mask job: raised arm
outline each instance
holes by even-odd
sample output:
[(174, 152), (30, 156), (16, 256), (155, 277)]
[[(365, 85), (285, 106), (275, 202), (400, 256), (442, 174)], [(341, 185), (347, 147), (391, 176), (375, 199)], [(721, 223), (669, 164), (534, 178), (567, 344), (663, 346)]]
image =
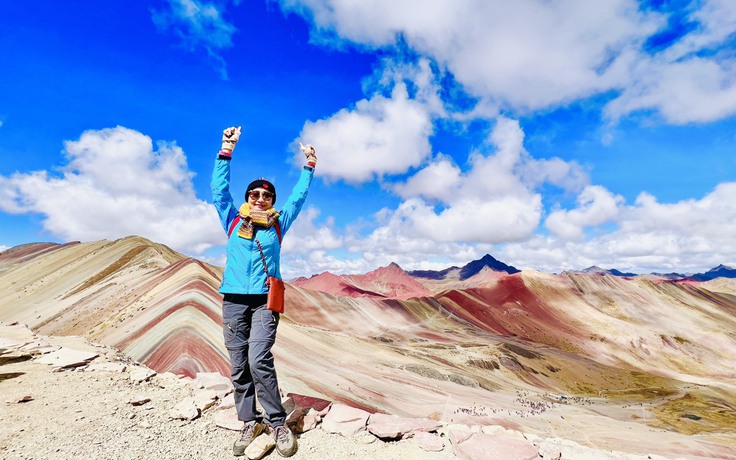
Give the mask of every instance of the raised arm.
[(230, 127), (223, 130), (222, 145), (215, 162), (211, 184), (213, 203), (215, 206), (223, 228), (227, 232), (230, 224), (237, 215), (238, 211), (234, 204), (232, 196), (230, 192), (230, 162), (234, 148), (238, 141), (242, 131), (241, 127)]
[(306, 199), (309, 187), (312, 181), (317, 161), (315, 148), (309, 144), (305, 146), (300, 143), (300, 147), (306, 158), (306, 163), (303, 169), (300, 177), (291, 194), (282, 208), (279, 220), (283, 234), (285, 234), (293, 223), (301, 210)]

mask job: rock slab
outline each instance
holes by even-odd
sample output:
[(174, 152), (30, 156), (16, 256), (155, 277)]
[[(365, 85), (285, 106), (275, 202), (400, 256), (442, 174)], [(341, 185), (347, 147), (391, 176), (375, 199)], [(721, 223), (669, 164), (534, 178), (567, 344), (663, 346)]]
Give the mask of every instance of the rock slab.
[(324, 417), (322, 421), (322, 429), (330, 433), (338, 433), (346, 437), (351, 437), (357, 433), (365, 430), (368, 419), (370, 415), (367, 411), (340, 404), (333, 404), (330, 410)]

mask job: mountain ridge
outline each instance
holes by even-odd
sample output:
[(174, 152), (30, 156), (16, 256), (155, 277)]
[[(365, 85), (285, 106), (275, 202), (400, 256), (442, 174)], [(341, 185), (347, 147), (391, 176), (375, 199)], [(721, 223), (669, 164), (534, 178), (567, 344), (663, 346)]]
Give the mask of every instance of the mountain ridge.
[[(736, 351), (736, 279), (722, 278), (701, 282), (673, 282), (661, 279), (568, 273), (558, 275), (526, 270), (511, 275), (485, 267), (469, 278), (460, 281), (459, 269), (431, 295), (407, 296), (414, 280), (395, 263), (370, 272), (367, 278), (332, 278), (373, 294), (360, 296), (334, 295), (287, 282), (286, 307), (274, 349), (281, 387), (289, 391), (401, 416), (433, 418), (472, 425), (494, 424), (540, 436), (556, 436), (607, 449), (696, 458), (730, 458), (736, 456), (735, 414), (722, 410), (722, 402), (736, 399), (736, 381), (731, 360)], [(38, 246), (0, 253), (0, 321), (22, 321), (41, 334), (77, 335), (122, 349), (129, 357), (158, 371), (186, 375), (213, 370), (229, 376), (229, 364), (222, 340), (220, 280), (222, 269), (185, 256), (144, 238), (131, 237), (118, 240), (54, 246)]]

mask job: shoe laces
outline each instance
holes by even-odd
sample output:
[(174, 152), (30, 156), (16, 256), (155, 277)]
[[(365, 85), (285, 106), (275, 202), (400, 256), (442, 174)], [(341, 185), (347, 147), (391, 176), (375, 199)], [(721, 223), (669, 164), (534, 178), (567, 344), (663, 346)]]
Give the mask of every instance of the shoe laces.
[(289, 430), (284, 426), (280, 426), (275, 428), (276, 437), (278, 442), (285, 443), (289, 441)]
[(241, 438), (247, 438), (252, 436), (255, 431), (256, 425), (255, 423), (246, 423), (242, 429), (241, 434)]

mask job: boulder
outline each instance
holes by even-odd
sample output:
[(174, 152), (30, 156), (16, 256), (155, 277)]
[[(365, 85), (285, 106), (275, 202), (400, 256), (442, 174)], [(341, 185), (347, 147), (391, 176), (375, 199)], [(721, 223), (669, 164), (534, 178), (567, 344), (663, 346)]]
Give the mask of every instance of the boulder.
[(383, 439), (399, 439), (417, 432), (431, 432), (441, 428), (443, 423), (427, 419), (413, 418), (404, 418), (385, 414), (377, 413), (370, 416), (367, 423), (367, 429), (376, 436)]
[(453, 444), (453, 451), (457, 457), (463, 460), (485, 460), (489, 459), (500, 460), (535, 460), (539, 458), (539, 448), (530, 442), (520, 440), (503, 436), (494, 436), (483, 433), (472, 433), (470, 437), (456, 444)]
[(195, 420), (200, 414), (200, 410), (197, 408), (194, 397), (188, 397), (183, 400), (176, 405), (169, 413), (169, 417), (173, 419), (188, 420)]
[(445, 446), (443, 440), (439, 435), (431, 433), (425, 432), (415, 433), (414, 437), (421, 448), (426, 451), (433, 452), (438, 452), (443, 450)]
[(213, 416), (213, 423), (218, 427), (234, 431), (240, 431), (243, 427), (243, 422), (239, 420), (237, 415), (234, 411), (228, 410), (220, 410), (215, 412)]
[(328, 412), (324, 417), (322, 421), (322, 429), (330, 433), (338, 433), (344, 436), (348, 437), (352, 436), (361, 431), (364, 431), (370, 414), (366, 411), (341, 404), (333, 404)]
[(233, 392), (233, 386), (230, 378), (222, 375), (217, 372), (207, 372), (203, 373), (197, 373), (193, 383), (195, 388), (200, 389), (213, 390), (220, 399)]
[(217, 395), (214, 390), (206, 389), (201, 389), (194, 392), (194, 398), (195, 406), (202, 412), (208, 409), (216, 404), (217, 400)]
[(222, 409), (234, 408), (235, 406), (234, 395), (235, 394), (231, 393), (230, 394), (225, 396), (224, 398), (220, 399), (219, 408)]
[(320, 415), (324, 416), (327, 412), (332, 402), (330, 401), (315, 397), (307, 396), (294, 393), (288, 393), (287, 396), (289, 398), (293, 401), (294, 409), (298, 408), (302, 408), (307, 409), (312, 408), (321, 413)]
[(135, 383), (141, 383), (150, 379), (157, 374), (156, 371), (153, 370), (144, 366), (137, 366), (130, 370), (129, 376), (131, 381)]
[(459, 444), (468, 439), (473, 435), (473, 430), (466, 425), (458, 424), (451, 424), (443, 428), (443, 430), (446, 434), (452, 444), (455, 445)]
[(302, 433), (314, 429), (320, 422), (322, 418), (329, 410), (332, 402), (319, 398), (290, 393), (282, 401), (286, 410), (288, 415), (286, 423), (295, 433)]
[(51, 365), (56, 368), (71, 368), (85, 365), (98, 356), (98, 353), (93, 352), (76, 350), (66, 347), (61, 347), (58, 350), (51, 352), (36, 359), (37, 362)]

